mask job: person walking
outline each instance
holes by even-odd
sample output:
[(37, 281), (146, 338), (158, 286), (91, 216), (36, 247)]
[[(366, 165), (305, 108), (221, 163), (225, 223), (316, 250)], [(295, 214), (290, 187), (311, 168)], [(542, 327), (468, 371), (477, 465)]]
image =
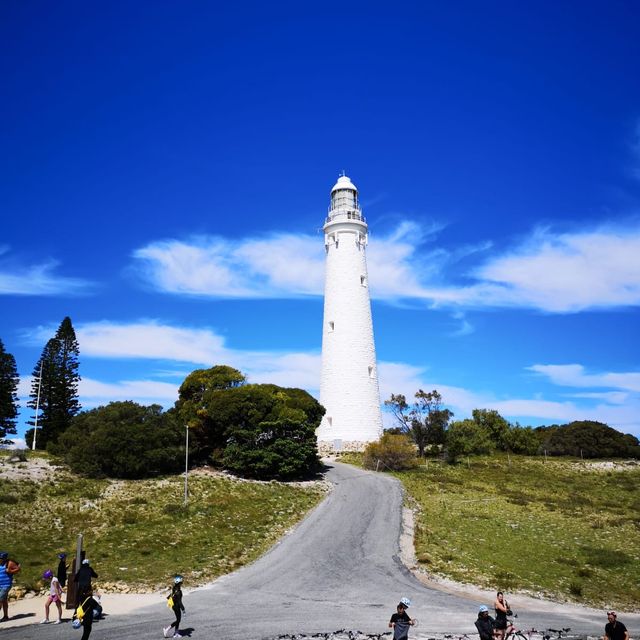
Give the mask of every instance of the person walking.
[(49, 569), (44, 572), (42, 576), (44, 580), (50, 580), (50, 591), (45, 604), (45, 617), (41, 622), (41, 624), (49, 623), (49, 615), (51, 603), (55, 603), (58, 610), (58, 616), (56, 622), (53, 624), (60, 624), (62, 621), (62, 588), (58, 578), (54, 576), (52, 571)]
[[(92, 630), (92, 626), (94, 618), (94, 611), (99, 605), (90, 593), (81, 601), (79, 601), (79, 606), (74, 614), (74, 621), (71, 625), (75, 628), (83, 627), (83, 632), (81, 640), (88, 640)], [(82, 616), (80, 616), (80, 606), (82, 611)]]
[(605, 627), (605, 635), (603, 636), (603, 640), (629, 640), (629, 634), (625, 625), (621, 622), (617, 621), (617, 615), (615, 611), (609, 611), (607, 614), (608, 621)]
[[(176, 618), (174, 622), (167, 627), (163, 628), (163, 636), (166, 638), (170, 637), (175, 638), (181, 638), (182, 636), (179, 630), (182, 614), (185, 614), (185, 609), (182, 600), (183, 596), (181, 588), (183, 581), (183, 577), (180, 575), (175, 575), (174, 582), (169, 597), (167, 595), (168, 605), (172, 610)], [(172, 629), (174, 630), (172, 635), (169, 635)]]
[(67, 554), (63, 552), (58, 554), (59, 561), (57, 569), (57, 578), (63, 590), (66, 586), (68, 565), (66, 561)]
[(82, 562), (80, 568), (75, 575), (75, 582), (77, 589), (77, 602), (81, 602), (83, 599), (92, 594), (92, 578), (96, 578), (99, 576), (90, 565), (90, 561), (85, 558)]
[(0, 603), (2, 606), (3, 616), (0, 620), (0, 622), (7, 621), (9, 620), (8, 611), (8, 595), (13, 583), (13, 576), (20, 571), (20, 564), (12, 560), (10, 561), (8, 552), (2, 551), (0, 554)]
[(489, 608), (485, 605), (480, 605), (478, 612), (478, 616), (475, 622), (475, 625), (479, 634), (480, 640), (493, 640), (494, 620), (489, 614)]
[(412, 602), (408, 599), (410, 598), (403, 597), (398, 604), (396, 612), (392, 614), (388, 626), (393, 629), (393, 640), (407, 640), (408, 638), (409, 627), (415, 624), (414, 620), (410, 618), (406, 611)]

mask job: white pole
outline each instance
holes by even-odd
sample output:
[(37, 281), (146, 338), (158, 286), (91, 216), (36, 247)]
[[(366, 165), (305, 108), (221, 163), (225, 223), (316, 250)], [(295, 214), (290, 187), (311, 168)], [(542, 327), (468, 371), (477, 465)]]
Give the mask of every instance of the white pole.
[(36, 408), (34, 430), (32, 441), (32, 450), (35, 451), (36, 447), (36, 439), (38, 420), (39, 404), (41, 388), (42, 376), (43, 361), (41, 361), (40, 372), (38, 380), (38, 387)]
[(186, 423), (186, 440), (185, 463), (185, 472), (184, 495), (184, 504), (186, 507), (188, 500), (188, 455), (189, 437), (188, 439), (189, 427)]

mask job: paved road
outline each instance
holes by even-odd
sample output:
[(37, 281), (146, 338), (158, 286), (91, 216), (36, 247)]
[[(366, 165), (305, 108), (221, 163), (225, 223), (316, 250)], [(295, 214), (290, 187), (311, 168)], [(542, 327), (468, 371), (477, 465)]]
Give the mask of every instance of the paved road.
[[(292, 532), (256, 563), (219, 579), (209, 587), (185, 594), (187, 616), (182, 627), (190, 632), (192, 639), (249, 640), (277, 637), (282, 634), (312, 634), (344, 629), (358, 629), (371, 634), (387, 631), (386, 624), (400, 596), (408, 596), (414, 601), (411, 614), (419, 619), (419, 626), (410, 634), (415, 638), (439, 632), (472, 632), (478, 602), (422, 586), (398, 559), (402, 496), (400, 484), (388, 476), (366, 472), (333, 462), (327, 476), (335, 488), (324, 502)], [(136, 615), (112, 617), (95, 624), (91, 640), (144, 640), (162, 637), (161, 628), (173, 618), (164, 605), (141, 608)], [(571, 627), (574, 632), (594, 635), (602, 633), (605, 616), (588, 613), (546, 612), (542, 605), (537, 610), (519, 611), (521, 627)], [(21, 640), (81, 637), (69, 627), (36, 626), (2, 630), (2, 637)], [(640, 616), (633, 616), (632, 630), (640, 628)]]

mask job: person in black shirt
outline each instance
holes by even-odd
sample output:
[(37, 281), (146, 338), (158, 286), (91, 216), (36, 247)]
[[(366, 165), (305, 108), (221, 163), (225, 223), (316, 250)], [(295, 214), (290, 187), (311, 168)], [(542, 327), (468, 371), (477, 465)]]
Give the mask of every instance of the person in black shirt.
[(605, 634), (602, 640), (629, 640), (629, 634), (625, 625), (617, 620), (617, 615), (615, 611), (609, 611), (607, 614), (608, 622), (605, 627)]
[(493, 640), (494, 620), (489, 614), (487, 606), (481, 605), (479, 608), (477, 620), (475, 621), (475, 625), (478, 631), (481, 640)]
[(67, 570), (68, 566), (66, 562), (67, 553), (58, 553), (59, 562), (57, 572), (57, 577), (61, 587), (65, 589), (67, 577)]
[(393, 640), (407, 640), (408, 636), (409, 626), (415, 624), (415, 622), (406, 612), (406, 610), (411, 604), (408, 598), (403, 597), (397, 607), (397, 612), (392, 615), (388, 626), (393, 629)]
[(91, 566), (88, 559), (84, 559), (79, 570), (75, 573), (75, 583), (77, 587), (77, 598), (79, 601), (92, 594), (92, 578), (98, 578), (97, 574)]
[[(81, 640), (88, 640), (92, 630), (92, 626), (94, 618), (94, 609), (99, 606), (95, 599), (90, 595), (86, 595), (79, 603), (82, 607), (84, 614), (81, 620), (81, 622), (83, 629)], [(74, 616), (75, 618), (77, 615), (77, 608)]]
[[(183, 582), (182, 576), (178, 575), (174, 579), (174, 583), (170, 594), (167, 599), (171, 598), (172, 602), (171, 608), (174, 613), (176, 620), (169, 626), (163, 629), (163, 633), (164, 637), (181, 638), (182, 636), (179, 631), (179, 626), (181, 621), (181, 617), (185, 610), (182, 600), (182, 593), (181, 586)], [(169, 636), (171, 629), (175, 629), (173, 635)]]
[(494, 621), (495, 636), (496, 640), (503, 640), (507, 627), (507, 611), (509, 610), (509, 606), (504, 596), (503, 592), (499, 591), (497, 594), (494, 604), (495, 614), (495, 623)]

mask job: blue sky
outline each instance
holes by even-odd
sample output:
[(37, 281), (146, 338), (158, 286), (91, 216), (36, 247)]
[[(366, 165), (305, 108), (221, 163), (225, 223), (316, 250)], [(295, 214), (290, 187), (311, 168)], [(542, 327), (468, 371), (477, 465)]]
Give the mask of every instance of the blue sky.
[(311, 3), (118, 2), (100, 3), (7, 0), (0, 5), (0, 172), (0, 338), (17, 360), (25, 397), (37, 358), (65, 315), (71, 316), (81, 346), (81, 401), (85, 409), (125, 398), (172, 407), (180, 383), (191, 370), (223, 363), (242, 369), (252, 381), (303, 387), (317, 396), (319, 384), (324, 250), (321, 229), (334, 182), (344, 169), (358, 187), (370, 231), (368, 258), (381, 396), (437, 388), (458, 419), (469, 416), (473, 408), (494, 408), (510, 420), (533, 426), (592, 418), (640, 436), (640, 6), (634, 2), (333, 2)]

